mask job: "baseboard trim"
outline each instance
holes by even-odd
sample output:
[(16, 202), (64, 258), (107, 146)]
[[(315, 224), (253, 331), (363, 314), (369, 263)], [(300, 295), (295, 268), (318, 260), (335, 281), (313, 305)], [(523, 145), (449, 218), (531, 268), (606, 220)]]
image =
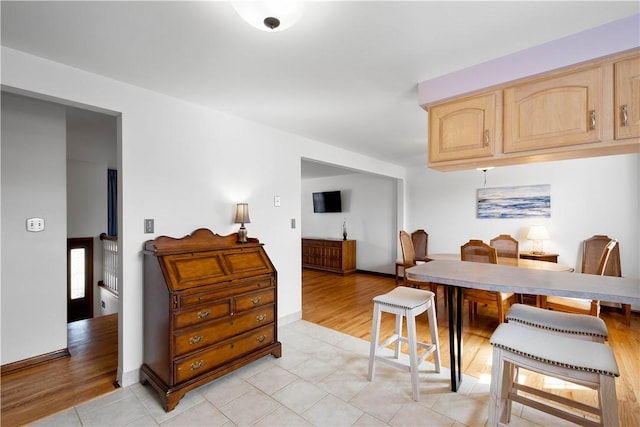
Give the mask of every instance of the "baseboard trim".
[(18, 361), (10, 363), (0, 366), (0, 373), (3, 375), (17, 372), (35, 366), (47, 363), (59, 359), (71, 356), (67, 347), (63, 349)]
[(359, 273), (373, 275), (387, 277), (391, 278), (395, 278), (395, 274), (386, 273), (370, 271), (357, 269), (356, 272)]

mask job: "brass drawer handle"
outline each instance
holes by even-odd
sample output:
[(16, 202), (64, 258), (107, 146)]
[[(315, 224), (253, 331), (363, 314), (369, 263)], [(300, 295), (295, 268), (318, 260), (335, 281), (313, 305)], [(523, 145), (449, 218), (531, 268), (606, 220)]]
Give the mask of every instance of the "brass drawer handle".
[(622, 126), (627, 126), (628, 124), (628, 105), (626, 104), (621, 107), (622, 115)]
[(200, 319), (206, 319), (211, 313), (211, 311), (209, 310), (204, 310), (197, 313), (197, 317)]
[(198, 360), (197, 362), (193, 363), (190, 366), (190, 368), (193, 372), (193, 370), (197, 370), (203, 367), (204, 363), (204, 361), (202, 360)]
[(489, 146), (490, 138), (489, 130), (487, 129), (484, 134), (484, 146), (487, 147)]
[(196, 344), (201, 343), (204, 337), (203, 335), (199, 335), (197, 336), (193, 336), (189, 338), (189, 343), (193, 345), (194, 344)]
[(261, 315), (256, 316), (256, 320), (257, 322), (261, 322), (265, 320), (268, 317), (264, 314), (259, 314)]
[(590, 128), (591, 130), (595, 130), (596, 128), (596, 112), (595, 110), (591, 110), (590, 113)]
[(260, 296), (253, 298), (251, 301), (253, 305), (259, 304), (261, 301), (261, 297)]
[(265, 342), (266, 336), (264, 335), (260, 335), (262, 336), (258, 336), (256, 339), (257, 342), (262, 343), (264, 340)]

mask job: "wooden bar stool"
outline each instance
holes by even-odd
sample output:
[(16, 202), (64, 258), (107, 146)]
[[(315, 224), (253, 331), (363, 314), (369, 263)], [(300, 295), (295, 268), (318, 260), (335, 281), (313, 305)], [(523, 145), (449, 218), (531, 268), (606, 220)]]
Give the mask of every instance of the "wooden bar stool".
[[(493, 348), (492, 375), (491, 380), (488, 426), (496, 426), (509, 423), (511, 415), (511, 406), (514, 401), (583, 426), (618, 426), (618, 417), (615, 378), (620, 375), (613, 352), (606, 344), (572, 338), (567, 335), (551, 334), (539, 329), (522, 327), (507, 323), (499, 325), (489, 340)], [(579, 402), (519, 383), (516, 371), (521, 368), (598, 390), (598, 407)], [(555, 403), (562, 406), (551, 405)]]
[(508, 323), (541, 329), (554, 333), (568, 335), (573, 338), (604, 343), (608, 338), (608, 330), (604, 321), (600, 318), (593, 316), (583, 314), (559, 312), (530, 306), (522, 304), (513, 304), (505, 317)]
[[(438, 335), (434, 303), (434, 292), (406, 287), (399, 287), (387, 293), (373, 298), (374, 306), (368, 375), (368, 380), (373, 381), (375, 374), (375, 362), (379, 361), (411, 373), (413, 400), (419, 401), (419, 366), (429, 354), (433, 353), (434, 357), (435, 372), (440, 373), (440, 359)], [(395, 333), (378, 345), (380, 331), (381, 315), (382, 311), (395, 314)], [(417, 340), (415, 317), (427, 311), (431, 339), (431, 343), (421, 342)], [(399, 360), (401, 342), (407, 343), (409, 348), (409, 364), (403, 363)], [(394, 344), (394, 353), (393, 358), (379, 354), (392, 344)], [(407, 337), (402, 336), (403, 317), (407, 318)], [(425, 349), (420, 355), (419, 348)]]

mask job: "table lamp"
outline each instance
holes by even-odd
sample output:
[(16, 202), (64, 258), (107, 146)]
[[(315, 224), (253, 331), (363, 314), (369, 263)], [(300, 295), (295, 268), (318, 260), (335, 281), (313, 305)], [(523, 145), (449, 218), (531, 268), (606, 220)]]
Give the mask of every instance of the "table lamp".
[(533, 248), (532, 253), (537, 254), (544, 254), (543, 247), (543, 241), (549, 239), (550, 237), (545, 227), (541, 225), (535, 224), (531, 226), (526, 238), (533, 241)]
[(242, 225), (238, 231), (238, 243), (247, 243), (247, 231), (244, 225), (246, 223), (250, 223), (248, 208), (248, 203), (238, 203), (236, 207), (235, 223), (239, 223)]

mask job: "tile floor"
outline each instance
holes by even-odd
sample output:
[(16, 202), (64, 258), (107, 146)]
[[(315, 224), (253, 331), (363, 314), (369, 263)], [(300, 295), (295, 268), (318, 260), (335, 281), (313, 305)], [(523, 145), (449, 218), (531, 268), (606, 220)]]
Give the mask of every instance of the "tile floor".
[[(186, 394), (175, 409), (168, 413), (163, 410), (154, 390), (148, 385), (135, 384), (41, 420), (33, 424), (40, 426), (403, 426), (482, 426), (486, 425), (489, 382), (466, 376), (458, 393), (450, 392), (449, 370), (444, 368), (436, 375), (432, 364), (426, 362), (421, 365), (421, 402), (412, 401), (409, 373), (381, 364), (376, 364), (376, 375), (373, 382), (367, 382), (369, 342), (300, 320), (280, 327), (279, 338), (284, 350), (281, 358), (266, 357)], [(556, 425), (562, 421), (515, 404), (511, 425), (518, 426)]]

